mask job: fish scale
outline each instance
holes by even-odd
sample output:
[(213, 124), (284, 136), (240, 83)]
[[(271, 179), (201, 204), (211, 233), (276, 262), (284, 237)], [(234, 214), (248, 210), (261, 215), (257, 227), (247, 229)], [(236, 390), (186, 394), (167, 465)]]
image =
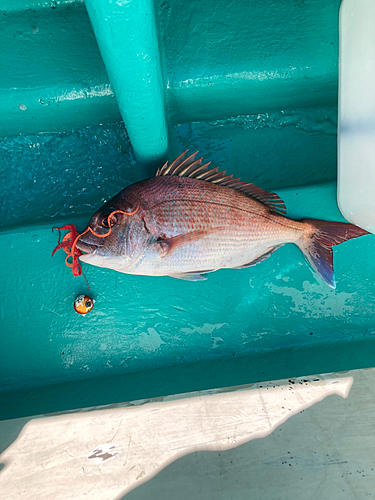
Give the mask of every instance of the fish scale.
[[(271, 247), (280, 245), (294, 240), (299, 237), (303, 226), (296, 224), (297, 228), (289, 227), (280, 231), (276, 219), (282, 217), (274, 215), (265, 225), (264, 220), (268, 214), (260, 215), (254, 213), (254, 205), (252, 200), (242, 195), (245, 199), (241, 204), (241, 208), (236, 207), (233, 200), (228, 197), (224, 205), (205, 200), (203, 205), (193, 196), (193, 200), (185, 200), (181, 203), (177, 201), (171, 208), (169, 201), (156, 205), (157, 210), (151, 208), (157, 225), (166, 229), (167, 238), (204, 229), (208, 234), (195, 241), (185, 245), (162, 261), (158, 259), (156, 254), (151, 264), (155, 270), (162, 272), (163, 268), (168, 266), (172, 273), (185, 272), (192, 272), (198, 270), (238, 267), (246, 264), (264, 254)], [(174, 220), (173, 225), (168, 225), (168, 220)], [(141, 269), (139, 265), (134, 266), (133, 270)], [(229, 211), (227, 205), (228, 202), (230, 206)]]
[[(155, 177), (129, 186), (105, 204), (91, 219), (89, 226), (92, 230), (79, 238), (77, 248), (85, 253), (79, 260), (101, 267), (105, 267), (129, 274), (157, 276), (170, 276), (181, 279), (196, 280), (204, 279), (200, 274), (224, 268), (239, 268), (254, 265), (266, 259), (278, 248), (286, 243), (294, 243), (300, 248), (311, 265), (329, 286), (334, 287), (332, 246), (368, 233), (354, 225), (335, 222), (308, 220), (296, 221), (286, 217), (284, 204), (276, 194), (267, 192), (249, 183), (243, 182), (215, 169), (208, 170), (208, 164), (202, 165), (201, 159), (195, 161), (195, 154), (187, 158), (184, 153), (170, 165), (164, 164)], [(113, 228), (106, 238), (105, 224), (114, 211)], [(103, 235), (99, 239), (93, 232)]]

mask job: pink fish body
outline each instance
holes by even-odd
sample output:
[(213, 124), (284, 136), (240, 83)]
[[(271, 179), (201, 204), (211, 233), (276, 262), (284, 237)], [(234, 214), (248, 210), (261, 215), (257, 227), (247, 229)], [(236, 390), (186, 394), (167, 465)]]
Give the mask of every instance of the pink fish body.
[[(83, 262), (129, 274), (156, 276), (167, 276), (195, 281), (205, 279), (202, 274), (225, 268), (242, 268), (254, 265), (264, 260), (285, 243), (294, 243), (300, 248), (311, 265), (329, 286), (335, 287), (332, 258), (332, 246), (368, 233), (352, 224), (312, 220), (295, 221), (286, 217), (284, 204), (276, 194), (266, 192), (249, 183), (243, 182), (215, 169), (211, 170), (193, 155), (185, 159), (185, 152), (173, 162), (159, 169), (155, 177), (129, 186), (105, 204), (91, 219), (89, 226), (96, 233), (102, 235), (109, 233), (109, 221), (111, 230), (107, 237), (100, 238), (89, 232), (81, 236), (76, 247), (86, 253), (79, 258)], [(125, 212), (110, 215), (114, 211)]]

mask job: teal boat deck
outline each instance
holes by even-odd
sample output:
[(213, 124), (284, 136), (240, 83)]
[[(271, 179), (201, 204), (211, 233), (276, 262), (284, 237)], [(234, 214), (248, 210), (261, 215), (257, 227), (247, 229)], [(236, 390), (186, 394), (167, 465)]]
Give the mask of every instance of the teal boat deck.
[[(308, 267), (300, 251), (293, 245), (286, 245), (264, 263), (246, 270), (222, 270), (210, 275), (208, 281), (193, 283), (173, 279), (132, 276), (84, 265), (84, 272), (91, 286), (96, 303), (92, 313), (82, 317), (74, 312), (72, 304), (77, 294), (88, 291), (83, 278), (74, 278), (64, 263), (64, 255), (51, 256), (51, 250), (57, 241), (49, 223), (11, 229), (2, 233), (2, 247), (8, 250), (2, 256), (2, 352), (6, 354), (1, 362), (4, 393), (1, 397), (2, 412), (8, 416), (57, 411), (184, 392), (302, 375), (372, 366), (375, 353), (375, 332), (373, 320), (374, 291), (372, 285), (373, 260), (369, 251), (373, 237), (367, 236), (343, 244), (334, 251), (337, 285), (336, 290), (329, 289)], [(334, 220), (341, 219), (335, 204), (335, 184), (278, 191), (293, 217), (323, 217)], [(82, 219), (72, 219), (79, 227), (83, 227)]]
[[(145, 12), (155, 12), (156, 29), (148, 43), (157, 41), (156, 89), (162, 84), (163, 91), (152, 104), (147, 96), (150, 88), (126, 87), (126, 95), (118, 98), (127, 128), (121, 122), (121, 117), (84, 3), (77, 1), (36, 2), (10, 0), (2, 4), (0, 40), (9, 49), (1, 54), (3, 71), (0, 76), (0, 112), (1, 232), (0, 323), (1, 380), (0, 415), (3, 419), (268, 380), (373, 366), (375, 357), (373, 236), (366, 236), (334, 248), (334, 261), (337, 289), (332, 290), (318, 280), (297, 248), (289, 244), (254, 269), (218, 271), (201, 284), (170, 279), (130, 276), (87, 266), (83, 267), (96, 301), (93, 312), (82, 318), (71, 307), (77, 294), (88, 290), (82, 278), (74, 278), (64, 263), (64, 255), (50, 256), (58, 238), (50, 228), (72, 222), (81, 230), (97, 207), (130, 183), (151, 176), (166, 154), (171, 159), (184, 150), (199, 151), (207, 161), (265, 189), (275, 190), (285, 202), (289, 216), (343, 220), (336, 205), (336, 165), (338, 9), (340, 1), (231, 2), (142, 2)], [(119, 42), (129, 44), (128, 59), (135, 51), (134, 41), (122, 27)], [(117, 86), (132, 73), (120, 58)], [(159, 125), (152, 119), (149, 104), (155, 114), (161, 101), (163, 108)], [(132, 98), (143, 101), (136, 113)], [(86, 3), (93, 18), (95, 1)], [(138, 124), (145, 118), (150, 121), (145, 128)], [(151, 134), (156, 142), (146, 141)], [(166, 137), (162, 124), (167, 123)]]

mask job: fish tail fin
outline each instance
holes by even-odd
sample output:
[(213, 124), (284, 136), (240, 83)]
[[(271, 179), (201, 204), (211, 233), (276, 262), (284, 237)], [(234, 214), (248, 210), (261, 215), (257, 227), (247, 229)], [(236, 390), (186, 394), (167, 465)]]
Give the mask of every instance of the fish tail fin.
[(327, 285), (334, 289), (336, 286), (333, 268), (333, 254), (332, 247), (351, 239), (356, 238), (369, 233), (363, 229), (349, 223), (333, 222), (311, 219), (304, 219), (299, 222), (306, 223), (306, 230), (297, 244), (304, 254), (305, 257), (314, 269), (321, 277)]

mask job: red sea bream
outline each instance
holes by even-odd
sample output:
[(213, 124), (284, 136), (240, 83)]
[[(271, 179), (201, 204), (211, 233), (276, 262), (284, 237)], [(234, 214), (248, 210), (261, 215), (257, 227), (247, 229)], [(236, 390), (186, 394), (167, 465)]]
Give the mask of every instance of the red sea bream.
[(79, 258), (83, 262), (129, 274), (155, 276), (167, 276), (194, 281), (205, 279), (202, 275), (224, 268), (245, 268), (260, 263), (285, 243), (294, 243), (299, 247), (313, 268), (330, 287), (335, 287), (332, 257), (332, 246), (368, 233), (352, 224), (308, 219), (296, 221), (286, 217), (285, 205), (276, 194), (266, 192), (250, 183), (243, 182), (215, 169), (208, 170), (208, 164), (202, 165), (202, 159), (195, 160), (195, 154), (185, 158), (185, 152), (169, 165), (167, 163), (158, 170), (155, 177), (130, 185), (110, 200), (93, 216), (85, 233), (78, 239), (77, 248), (86, 253)]

